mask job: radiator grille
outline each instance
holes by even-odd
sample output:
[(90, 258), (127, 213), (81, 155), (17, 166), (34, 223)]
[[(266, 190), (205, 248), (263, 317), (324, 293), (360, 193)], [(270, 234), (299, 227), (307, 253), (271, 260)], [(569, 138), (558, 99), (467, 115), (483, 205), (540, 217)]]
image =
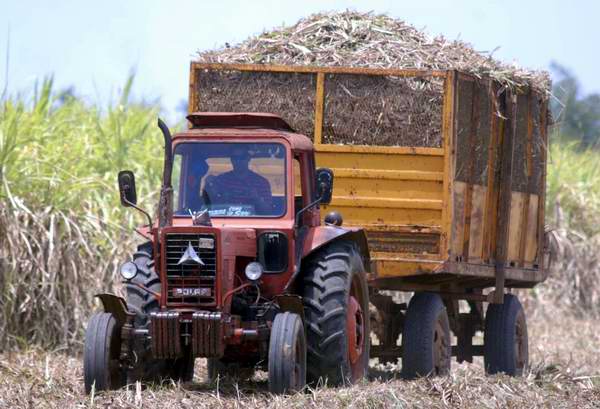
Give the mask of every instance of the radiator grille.
[[(195, 306), (214, 306), (216, 298), (215, 290), (216, 278), (216, 250), (217, 242), (214, 234), (180, 233), (168, 233), (166, 237), (166, 250), (165, 254), (166, 260), (167, 290), (167, 304), (187, 304)], [(190, 245), (204, 264), (200, 265), (193, 262), (178, 264), (184, 254)], [(205, 242), (212, 240), (213, 248), (201, 248), (200, 241)]]

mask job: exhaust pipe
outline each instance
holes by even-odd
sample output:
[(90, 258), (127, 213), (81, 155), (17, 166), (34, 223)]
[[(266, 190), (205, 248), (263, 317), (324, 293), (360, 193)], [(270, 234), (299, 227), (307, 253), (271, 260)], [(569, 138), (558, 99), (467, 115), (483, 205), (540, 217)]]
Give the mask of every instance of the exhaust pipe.
[(172, 224), (173, 210), (173, 190), (171, 182), (173, 164), (172, 145), (172, 136), (166, 124), (159, 118), (158, 121), (158, 125), (164, 137), (164, 158), (163, 179), (160, 194), (158, 213), (159, 213), (159, 229)]

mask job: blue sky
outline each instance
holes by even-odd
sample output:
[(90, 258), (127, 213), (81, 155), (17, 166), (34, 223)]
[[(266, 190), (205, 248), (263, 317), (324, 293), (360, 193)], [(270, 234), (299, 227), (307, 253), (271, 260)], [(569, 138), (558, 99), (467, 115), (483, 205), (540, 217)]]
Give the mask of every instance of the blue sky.
[(172, 113), (187, 96), (187, 79), (189, 64), (196, 50), (218, 47), (226, 42), (233, 44), (261, 31), (283, 24), (292, 24), (301, 17), (317, 11), (347, 9), (381, 12), (403, 19), (433, 35), (442, 34), (451, 39), (460, 38), (471, 43), (479, 50), (491, 50), (500, 47), (495, 56), (508, 62), (515, 61), (526, 67), (547, 69), (552, 60), (564, 65), (577, 75), (585, 92), (600, 92), (600, 78), (598, 74), (600, 29), (600, 1), (464, 0), (460, 1), (422, 0), (418, 2), (373, 0), (365, 1), (257, 1), (126, 0), (80, 1), (56, 0), (50, 1), (0, 0), (0, 92), (5, 86), (5, 62), (7, 41), (10, 46), (8, 78), (8, 91), (13, 93), (30, 91), (35, 80), (53, 73), (58, 89), (73, 85), (78, 93), (91, 101), (105, 103), (119, 91), (131, 69), (136, 71), (134, 97), (159, 101), (167, 113)]

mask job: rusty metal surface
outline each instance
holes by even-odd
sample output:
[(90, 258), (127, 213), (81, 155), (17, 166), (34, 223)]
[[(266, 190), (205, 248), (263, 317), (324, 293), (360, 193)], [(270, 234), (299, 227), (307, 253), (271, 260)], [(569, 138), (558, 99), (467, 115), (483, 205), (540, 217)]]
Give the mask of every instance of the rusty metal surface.
[(222, 357), (224, 353), (225, 343), (224, 337), (225, 331), (224, 315), (220, 312), (199, 311), (192, 314), (192, 339), (191, 339), (193, 355), (197, 357), (206, 357), (217, 358)]
[(157, 359), (171, 359), (179, 357), (182, 353), (181, 344), (180, 319), (180, 313), (173, 311), (163, 311), (159, 312), (152, 312), (150, 315), (150, 325), (151, 349), (153, 357)]
[(367, 234), (369, 247), (372, 252), (403, 253), (413, 253), (421, 255), (425, 253), (438, 255), (440, 251), (440, 237), (439, 233), (421, 233), (411, 232), (389, 231), (367, 230)]

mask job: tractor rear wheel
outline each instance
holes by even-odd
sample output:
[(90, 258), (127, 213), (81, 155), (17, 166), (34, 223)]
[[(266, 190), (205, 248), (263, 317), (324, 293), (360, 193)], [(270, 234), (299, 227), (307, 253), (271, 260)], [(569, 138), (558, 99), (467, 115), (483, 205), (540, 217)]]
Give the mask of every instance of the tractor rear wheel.
[[(150, 323), (150, 313), (160, 309), (160, 300), (154, 295), (138, 287), (137, 283), (142, 285), (155, 293), (161, 293), (160, 279), (153, 266), (150, 254), (144, 251), (137, 251), (132, 258), (138, 269), (138, 274), (129, 282), (125, 283), (128, 309), (136, 314), (135, 321), (136, 328), (149, 329)], [(139, 365), (130, 372), (130, 382), (141, 380), (145, 382), (158, 382), (162, 379), (169, 378), (175, 381), (189, 382), (193, 379), (194, 369), (194, 358), (188, 351), (181, 358), (157, 360), (151, 357), (148, 351), (143, 351)]]
[(486, 312), (484, 338), (484, 365), (487, 373), (492, 374), (503, 372), (511, 376), (521, 376), (528, 363), (528, 337), (526, 320), (524, 311), (517, 297), (511, 294), (505, 294), (503, 304), (490, 304)]
[(409, 304), (402, 335), (402, 377), (409, 379), (421, 376), (435, 376), (448, 374), (451, 366), (451, 340), (448, 315), (444, 303), (438, 294), (423, 292), (414, 294)]
[(305, 307), (307, 335), (307, 380), (315, 385), (321, 381), (334, 386), (356, 382), (366, 376), (369, 362), (369, 304), (368, 289), (362, 259), (354, 243), (345, 241), (329, 245), (307, 260), (304, 270), (304, 285), (303, 298)]
[(84, 379), (85, 391), (88, 395), (92, 390), (96, 391), (111, 390), (117, 389), (125, 385), (126, 381), (126, 375), (120, 364), (119, 359), (121, 348), (121, 338), (120, 329), (114, 316), (109, 313), (96, 313), (91, 317), (86, 330), (84, 352)]
[(276, 314), (272, 327), (270, 336), (269, 349), (268, 369), (269, 391), (275, 394), (291, 393), (301, 391), (306, 384), (306, 341), (304, 331), (304, 326), (299, 315), (288, 312)]

